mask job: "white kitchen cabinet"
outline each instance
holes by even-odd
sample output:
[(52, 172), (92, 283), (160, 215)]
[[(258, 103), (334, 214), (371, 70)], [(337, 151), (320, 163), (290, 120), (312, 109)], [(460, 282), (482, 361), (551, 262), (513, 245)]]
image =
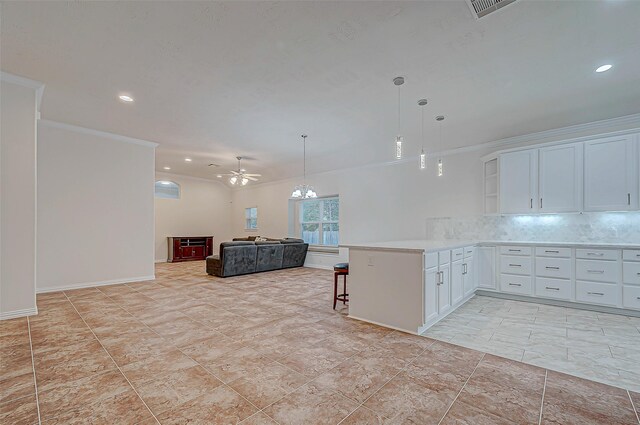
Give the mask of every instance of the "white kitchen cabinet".
[(467, 258), (466, 257), (463, 263), (463, 280), (464, 296), (466, 297), (470, 295), (474, 292), (477, 287), (477, 282), (476, 275), (474, 267), (474, 256)]
[(632, 135), (613, 137), (584, 142), (584, 211), (617, 211), (638, 209), (638, 164), (637, 147)]
[(500, 155), (499, 160), (499, 198), (500, 212), (504, 214), (532, 213), (538, 211), (538, 202), (533, 200), (537, 197), (537, 187), (538, 149), (505, 153)]
[(461, 302), (464, 296), (464, 268), (463, 259), (451, 263), (451, 304), (456, 305)]
[(583, 143), (569, 144), (539, 148), (538, 189), (538, 197), (534, 202), (538, 202), (538, 211), (544, 213), (577, 212), (581, 211), (583, 206)]
[(486, 289), (495, 290), (497, 282), (496, 275), (496, 262), (495, 258), (496, 254), (496, 246), (481, 246), (476, 248), (475, 257), (475, 270), (477, 283), (477, 287), (481, 289)]
[(451, 296), (450, 273), (451, 268), (450, 264), (445, 264), (447, 265), (439, 266), (439, 279), (437, 283), (438, 291), (438, 311), (440, 315), (447, 313), (452, 308)]
[(436, 320), (438, 316), (438, 288), (439, 276), (437, 267), (432, 267), (426, 270), (425, 269), (424, 286), (424, 314), (423, 323), (429, 323)]

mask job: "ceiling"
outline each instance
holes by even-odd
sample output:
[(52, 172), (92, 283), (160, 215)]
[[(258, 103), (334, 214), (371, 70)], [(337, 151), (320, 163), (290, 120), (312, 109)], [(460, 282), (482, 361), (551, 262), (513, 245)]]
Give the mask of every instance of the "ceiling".
[[(384, 2), (3, 2), (0, 49), (2, 70), (46, 83), (41, 112), (43, 118), (157, 142), (157, 170), (169, 165), (175, 173), (215, 179), (215, 175), (236, 168), (236, 155), (249, 158), (242, 165), (250, 172), (263, 172), (265, 181), (301, 174), (302, 133), (307, 133), (308, 171), (314, 172), (392, 160), (397, 124), (397, 89), (391, 80), (400, 74), (407, 79), (401, 90), (401, 126), (408, 156), (420, 152), (420, 111), (416, 100), (425, 97), (430, 101), (425, 110), (426, 151), (433, 151), (483, 143), (502, 138), (640, 112), (640, 0), (582, 1), (518, 1), (477, 21), (464, 0), (446, 1)], [(440, 144), (434, 116), (446, 115)], [(605, 62), (615, 66), (604, 74), (595, 74), (594, 69)], [(136, 100), (127, 105), (116, 98), (125, 91)], [(185, 164), (186, 155), (194, 160)]]

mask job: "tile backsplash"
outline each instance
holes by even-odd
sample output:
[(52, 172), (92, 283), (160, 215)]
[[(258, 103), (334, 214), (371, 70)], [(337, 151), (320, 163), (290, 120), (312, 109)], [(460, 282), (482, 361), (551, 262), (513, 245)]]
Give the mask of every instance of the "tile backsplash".
[(524, 215), (449, 217), (430, 218), (426, 219), (426, 239), (437, 240), (460, 239), (510, 241), (585, 242), (604, 243), (640, 243), (640, 212), (608, 212), (606, 213), (594, 213), (542, 215)]

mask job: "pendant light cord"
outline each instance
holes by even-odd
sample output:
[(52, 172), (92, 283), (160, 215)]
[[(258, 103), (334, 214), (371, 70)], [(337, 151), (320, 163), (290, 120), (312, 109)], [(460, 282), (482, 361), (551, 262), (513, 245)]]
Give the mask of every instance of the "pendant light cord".
[(302, 135), (303, 141), (303, 184), (306, 184), (306, 139), (307, 135)]
[(401, 99), (400, 92), (400, 85), (398, 85), (398, 109), (397, 113), (398, 123), (398, 130), (397, 135), (400, 135), (401, 126), (400, 117), (400, 103)]
[(424, 106), (422, 106), (421, 109), (421, 137), (422, 149), (422, 153), (424, 150)]

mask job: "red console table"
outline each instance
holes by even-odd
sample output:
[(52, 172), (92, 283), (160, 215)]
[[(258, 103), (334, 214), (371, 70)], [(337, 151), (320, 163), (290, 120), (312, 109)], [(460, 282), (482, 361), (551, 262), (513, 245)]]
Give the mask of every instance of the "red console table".
[(203, 260), (208, 256), (213, 255), (213, 236), (193, 236), (191, 237), (168, 237), (168, 262), (178, 262), (199, 260)]

